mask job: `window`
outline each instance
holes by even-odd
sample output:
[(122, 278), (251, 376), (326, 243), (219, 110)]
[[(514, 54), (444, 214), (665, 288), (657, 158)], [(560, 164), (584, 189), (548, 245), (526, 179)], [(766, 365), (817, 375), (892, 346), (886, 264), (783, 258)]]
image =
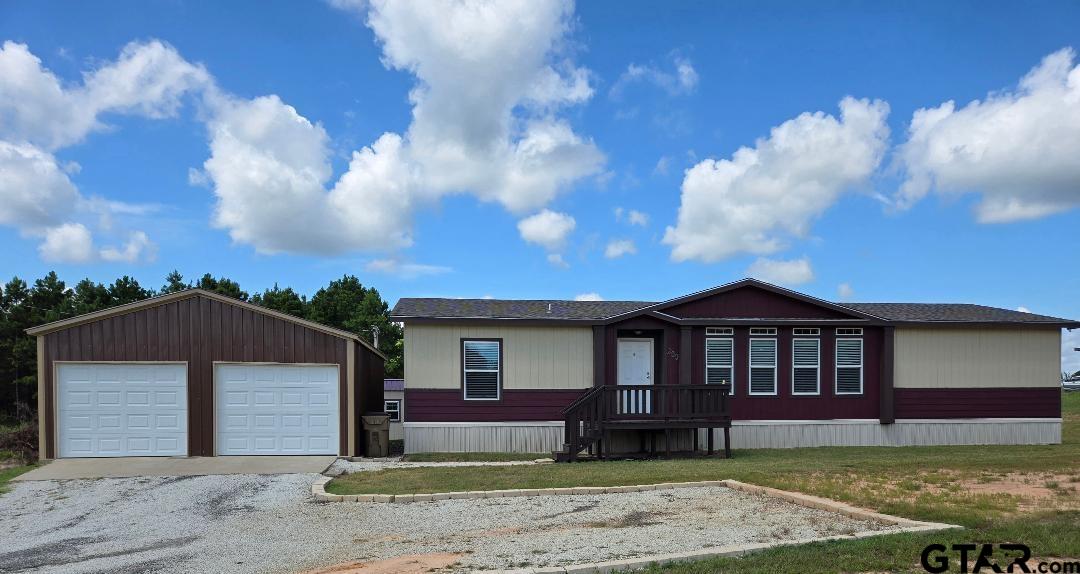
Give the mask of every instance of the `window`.
[(820, 343), (819, 339), (793, 339), (792, 344), (793, 355), (792, 368), (792, 395), (816, 395), (820, 393)]
[(734, 393), (733, 346), (733, 338), (706, 338), (705, 343), (706, 366), (705, 379), (706, 384), (716, 384), (727, 383), (732, 386), (732, 394)]
[(727, 327), (723, 328), (717, 327), (706, 327), (706, 336), (733, 335), (733, 328)]
[(496, 400), (500, 399), (501, 375), (501, 340), (463, 340), (462, 344), (463, 360), (463, 391), (465, 400)]
[(777, 395), (776, 383), (776, 372), (777, 343), (776, 339), (750, 339), (750, 371), (749, 394), (754, 395)]
[(401, 400), (384, 400), (384, 410), (389, 416), (389, 422), (402, 422), (401, 411)]
[(863, 340), (859, 338), (843, 339), (836, 339), (836, 394), (861, 394), (863, 390)]
[(820, 334), (820, 330), (817, 328), (793, 328), (793, 335), (798, 336), (817, 336)]
[(750, 336), (767, 335), (773, 335), (773, 336), (777, 334), (777, 328), (750, 328)]
[(862, 328), (836, 328), (836, 336), (862, 336), (863, 332)]

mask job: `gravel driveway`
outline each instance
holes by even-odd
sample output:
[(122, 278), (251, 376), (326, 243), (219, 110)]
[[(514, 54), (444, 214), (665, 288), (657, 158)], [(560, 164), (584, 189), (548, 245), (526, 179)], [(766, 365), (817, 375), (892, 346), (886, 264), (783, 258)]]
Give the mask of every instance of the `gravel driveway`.
[(500, 568), (590, 562), (740, 543), (795, 539), (868, 530), (885, 530), (889, 527), (718, 487), (620, 494), (460, 500), (405, 504), (314, 503), (308, 489), (316, 474), (270, 476), (242, 475), (192, 477), (21, 482), (0, 498), (0, 572), (128, 573), (147, 572), (246, 572), (287, 573), (354, 560), (372, 560), (404, 555), (440, 552), (463, 553), (458, 568)]

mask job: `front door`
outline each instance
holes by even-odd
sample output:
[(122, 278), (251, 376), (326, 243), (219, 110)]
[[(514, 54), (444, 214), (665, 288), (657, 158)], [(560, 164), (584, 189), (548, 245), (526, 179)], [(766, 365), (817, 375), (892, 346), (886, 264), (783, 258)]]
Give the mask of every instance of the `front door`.
[[(652, 339), (618, 339), (617, 385), (653, 385), (653, 367), (654, 363)], [(651, 391), (644, 389), (629, 389), (619, 392), (619, 414), (645, 414), (651, 412)]]

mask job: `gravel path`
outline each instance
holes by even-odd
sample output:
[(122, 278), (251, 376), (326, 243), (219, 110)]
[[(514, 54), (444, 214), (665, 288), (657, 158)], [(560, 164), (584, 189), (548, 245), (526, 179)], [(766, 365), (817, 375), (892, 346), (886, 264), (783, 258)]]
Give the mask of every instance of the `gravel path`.
[(390, 469), (426, 467), (465, 467), (488, 466), (516, 466), (542, 464), (548, 464), (553, 461), (542, 463), (534, 461), (474, 462), (404, 462), (399, 456), (389, 458), (366, 458), (354, 461), (339, 458), (325, 473), (329, 475), (336, 475), (344, 473), (352, 473)]
[(314, 503), (308, 489), (316, 474), (267, 476), (245, 475), (178, 478), (111, 479), (15, 483), (11, 492), (0, 497), (0, 572), (129, 573), (152, 572), (234, 572), (287, 573), (343, 562), (438, 552), (462, 553), (459, 569), (488, 569), (601, 561), (739, 543), (797, 539), (867, 530), (886, 530), (890, 527), (722, 488), (698, 488), (618, 494), (461, 500), (405, 504)]

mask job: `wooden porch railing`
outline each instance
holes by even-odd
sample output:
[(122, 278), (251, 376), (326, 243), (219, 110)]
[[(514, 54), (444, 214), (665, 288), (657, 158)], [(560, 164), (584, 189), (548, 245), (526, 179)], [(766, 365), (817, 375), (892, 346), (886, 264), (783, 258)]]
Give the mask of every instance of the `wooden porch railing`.
[(722, 428), (729, 428), (731, 419), (728, 404), (730, 385), (607, 385), (593, 388), (562, 411), (565, 421), (564, 458), (573, 461), (579, 452), (594, 445), (602, 449), (606, 431), (614, 428), (627, 429)]

